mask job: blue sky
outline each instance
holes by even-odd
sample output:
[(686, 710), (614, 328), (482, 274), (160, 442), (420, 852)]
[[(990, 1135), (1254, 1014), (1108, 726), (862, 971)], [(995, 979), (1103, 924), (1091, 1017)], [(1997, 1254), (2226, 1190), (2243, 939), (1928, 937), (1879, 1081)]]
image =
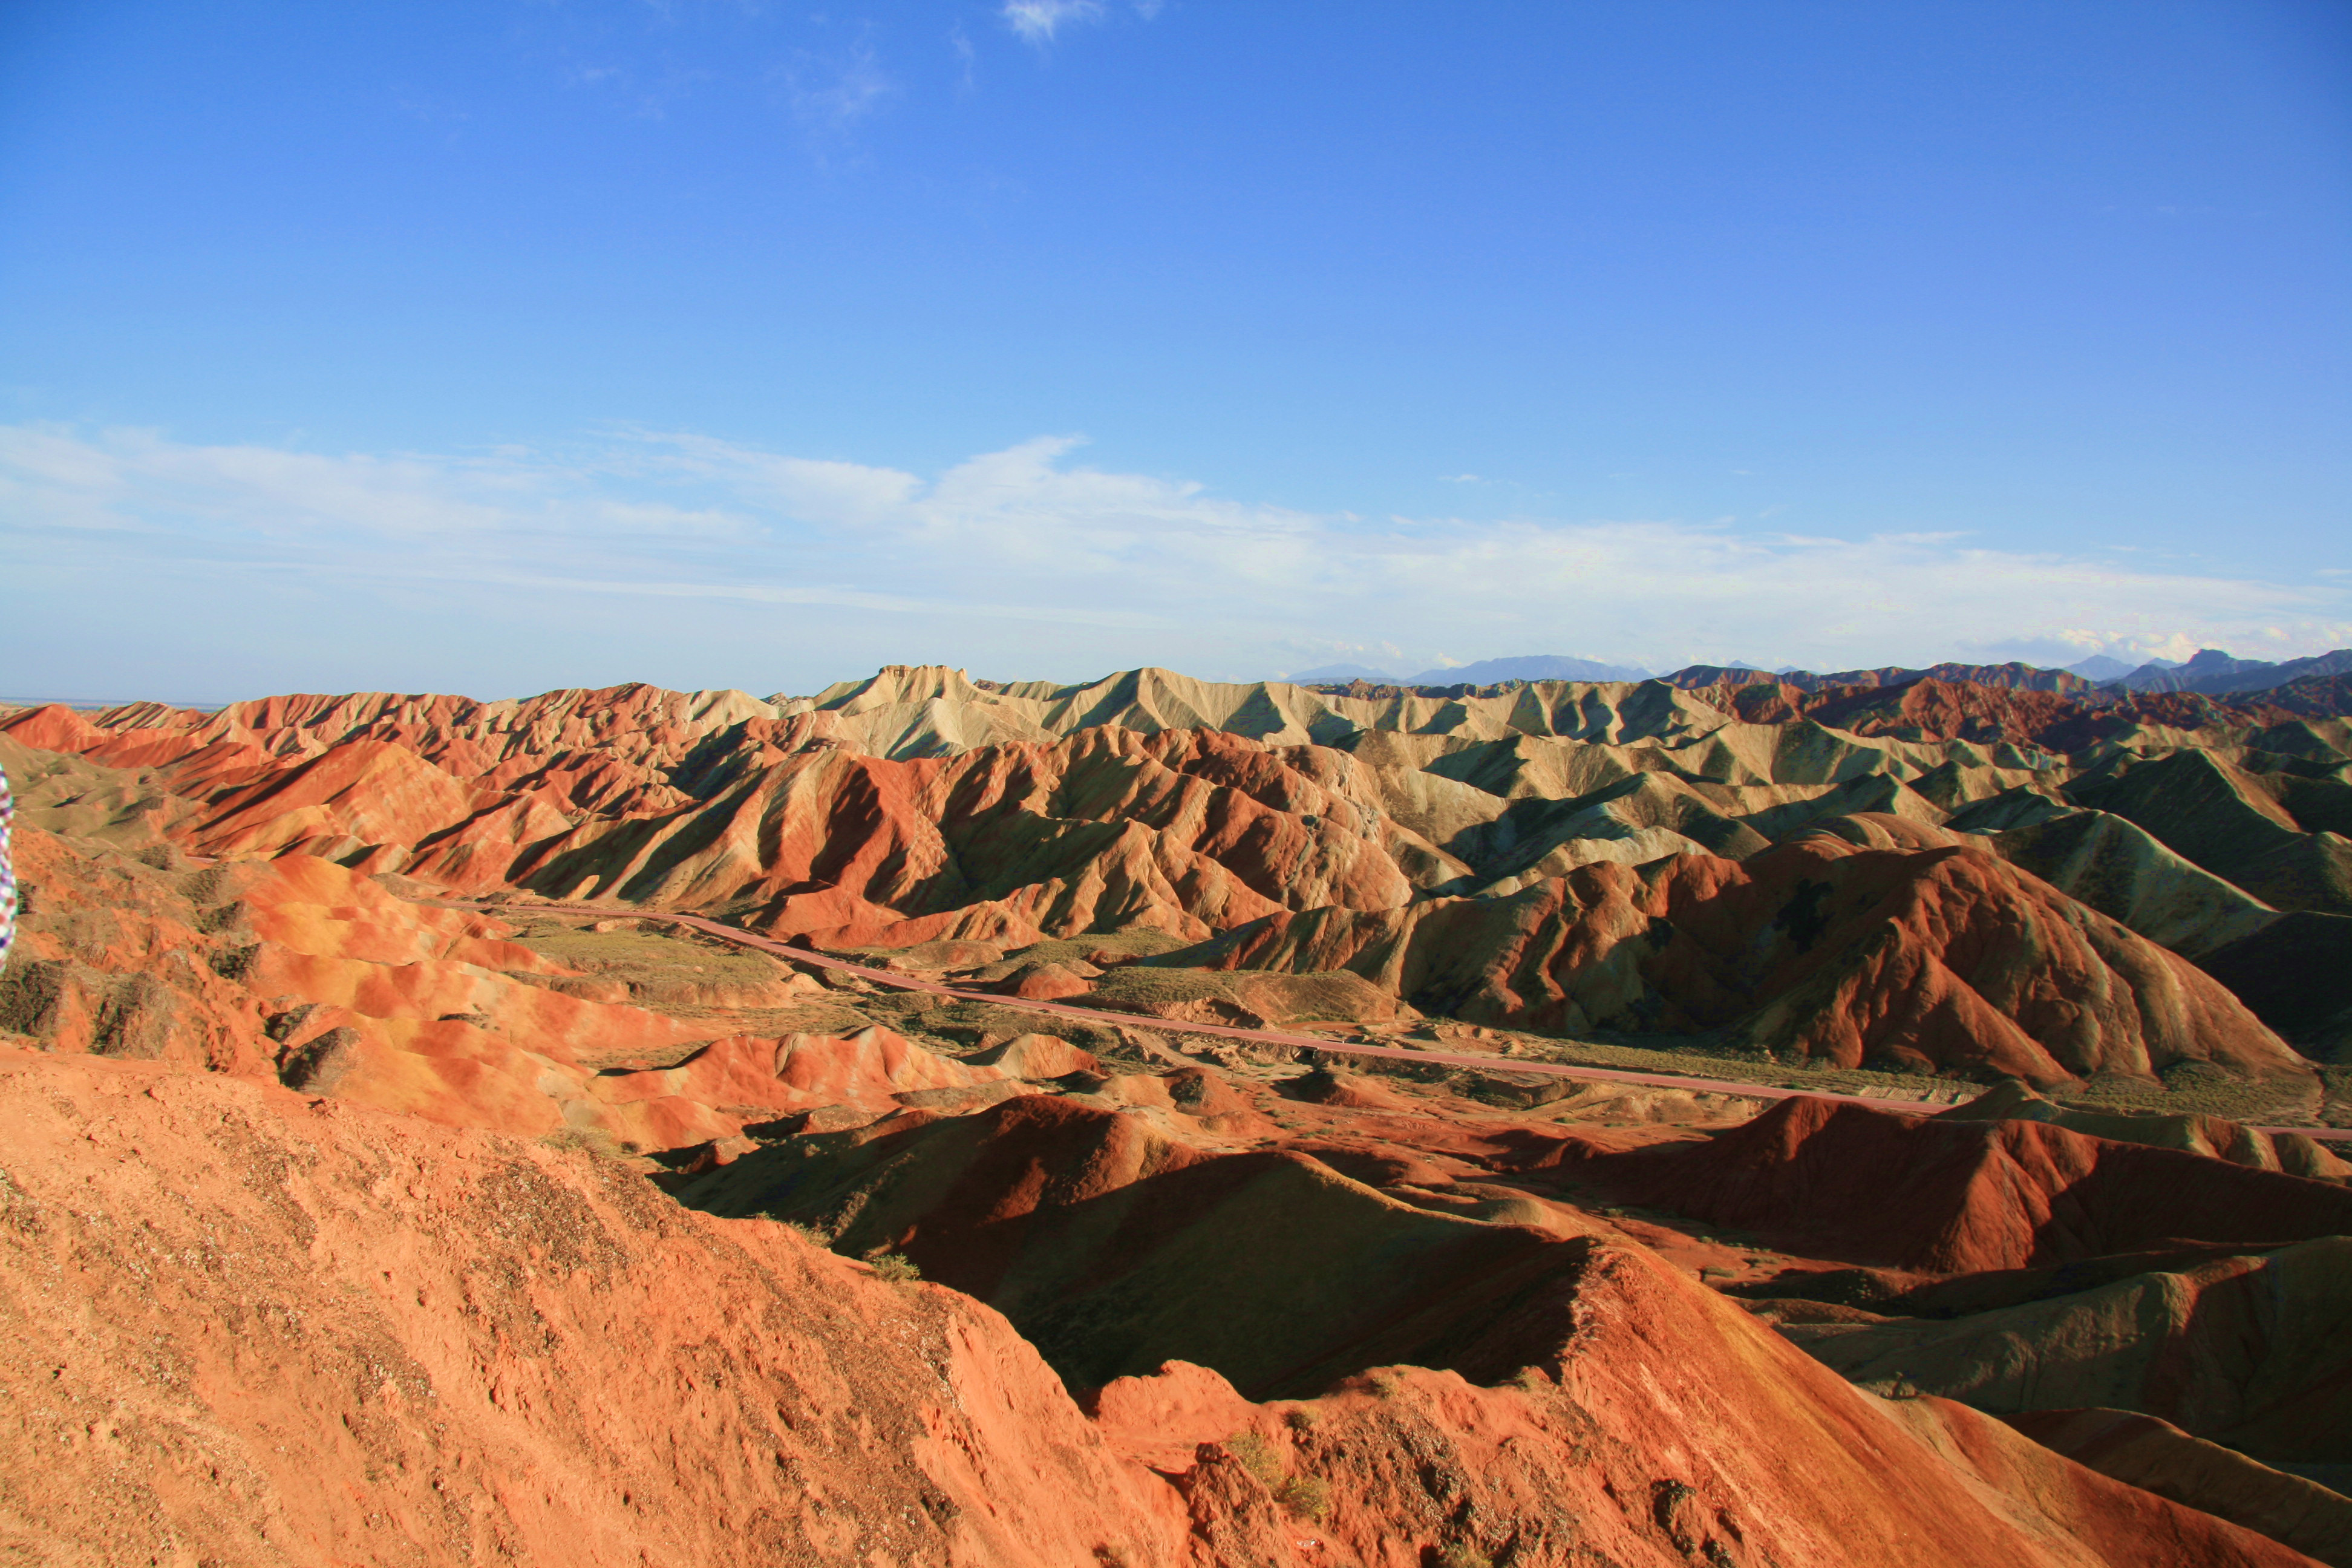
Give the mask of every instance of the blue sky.
[(2309, 653), (2352, 641), (2352, 9), (2338, 3), (1282, 5), (1057, 0), (810, 8), (705, 0), (48, 2), (0, 8), (0, 694), (222, 698), (280, 689), (442, 689), (488, 696), (626, 679), (802, 691), (891, 662), (947, 662), (1001, 678), (1079, 678), (1146, 662), (1237, 679), (1351, 659), (1408, 670), (1518, 653), (1838, 667), (1969, 658)]

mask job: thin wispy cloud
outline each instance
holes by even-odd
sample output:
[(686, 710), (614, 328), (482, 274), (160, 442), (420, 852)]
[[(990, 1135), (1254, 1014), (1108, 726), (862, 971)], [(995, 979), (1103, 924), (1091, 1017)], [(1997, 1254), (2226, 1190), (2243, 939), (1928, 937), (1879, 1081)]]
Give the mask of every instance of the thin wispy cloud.
[(1000, 14), (1007, 25), (1027, 42), (1040, 46), (1052, 42), (1060, 27), (1070, 24), (1100, 22), (1106, 15), (1102, 0), (1004, 0)]
[(872, 49), (862, 44), (830, 55), (799, 51), (780, 73), (794, 118), (807, 130), (835, 136), (847, 132), (875, 113), (898, 91), (898, 84), (880, 66)]
[(664, 120), (671, 107), (705, 89), (718, 79), (716, 72), (662, 58), (632, 58), (620, 63), (590, 63), (574, 60), (564, 68), (561, 79), (570, 87), (604, 96), (637, 119)]
[(958, 61), (959, 74), (958, 89), (961, 92), (969, 94), (977, 89), (977, 50), (960, 21), (949, 33), (949, 44)]
[[(2146, 568), (2116, 558), (1979, 549), (1961, 534), (1895, 531), (1851, 539), (1723, 521), (1427, 516), (1373, 521), (1223, 498), (1195, 481), (1086, 468), (1076, 437), (1043, 437), (929, 474), (758, 448), (692, 432), (625, 432), (562, 450), (460, 454), (334, 454), (180, 443), (152, 432), (0, 426), (0, 576), (16, 589), (0, 654), (107, 658), (143, 645), (201, 659), (228, 615), (271, 614), (282, 589), (335, 607), (313, 634), (276, 638), (271, 688), (320, 686), (306, 662), (328, 645), (362, 670), (416, 656), (420, 640), (456, 665), (493, 672), (466, 685), (520, 689), (505, 668), (546, 668), (554, 685), (593, 678), (583, 664), (695, 670), (671, 683), (749, 682), (702, 666), (747, 646), (778, 666), (769, 686), (817, 685), (886, 662), (943, 659), (1003, 678), (1073, 677), (1149, 662), (1236, 679), (1317, 662), (1297, 650), (1385, 644), (1397, 666), (1567, 650), (1662, 668), (1703, 659), (1840, 668), (1970, 656), (2069, 663), (2094, 653), (2181, 658), (2203, 645), (2274, 659), (2352, 643), (2352, 585), (2330, 576), (2289, 583)], [(102, 627), (82, 625), (76, 605), (123, 605)]]

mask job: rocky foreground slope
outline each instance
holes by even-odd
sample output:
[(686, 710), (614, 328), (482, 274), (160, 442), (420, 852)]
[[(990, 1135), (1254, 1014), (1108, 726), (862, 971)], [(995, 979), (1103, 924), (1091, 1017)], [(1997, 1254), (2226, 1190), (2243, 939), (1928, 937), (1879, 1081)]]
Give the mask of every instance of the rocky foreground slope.
[(1544, 1362), (1500, 1387), (1405, 1369), (1275, 1405), (1251, 1405), (1214, 1373), (1178, 1367), (1102, 1389), (1091, 1421), (1001, 1316), (950, 1289), (881, 1279), (772, 1220), (713, 1220), (586, 1156), (146, 1065), (10, 1056), (0, 1060), (7, 1178), (0, 1197), (0, 1369), (13, 1415), (0, 1442), (0, 1538), (20, 1560), (52, 1562), (1127, 1564), (1712, 1563), (2291, 1564), (2306, 1559), (2257, 1534), (2086, 1470), (1957, 1404), (1875, 1400), (1632, 1245), (1586, 1245), (1574, 1323)]
[[(1769, 688), (1539, 685), (1443, 698), (1214, 687), (1145, 671), (1087, 688), (1000, 687), (905, 669), (804, 700), (624, 689), (489, 704), (446, 698), (283, 698), (222, 711), (33, 710), (0, 723), (0, 762), (19, 788), (26, 921), (0, 984), (0, 1377), (21, 1420), (0, 1441), (0, 1538), (26, 1561), (1370, 1564), (2276, 1563), (2352, 1561), (2352, 1437), (2339, 1394), (2352, 1168), (2318, 1142), (2211, 1115), (2232, 1094), (2277, 1121), (2345, 1120), (2342, 861), (2352, 752), (2343, 717), (2169, 691), (2120, 700), (1982, 681), (1785, 690), (1797, 713), (1742, 712)], [(1759, 1089), (1585, 1084), (1518, 1069), (1630, 1042), (1681, 1047)], [(961, 990), (913, 992), (638, 917), (688, 910)], [(1958, 1110), (1932, 1118), (1774, 1094), (1853, 1068)], [(1384, 1064), (1186, 1032), (1266, 1024), (1433, 1051)]]

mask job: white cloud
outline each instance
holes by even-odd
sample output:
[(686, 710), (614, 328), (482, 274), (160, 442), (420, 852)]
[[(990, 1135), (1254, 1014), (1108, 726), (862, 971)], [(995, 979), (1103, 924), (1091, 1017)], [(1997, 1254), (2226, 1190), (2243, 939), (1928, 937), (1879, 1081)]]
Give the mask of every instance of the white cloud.
[[(1399, 668), (1574, 648), (1655, 668), (1730, 659), (1829, 669), (1973, 657), (2072, 664), (2091, 654), (2183, 658), (2204, 645), (2273, 659), (2352, 644), (2352, 587), (2335, 578), (2287, 583), (2139, 569), (2116, 557), (1989, 551), (1948, 532), (1843, 538), (1659, 520), (1360, 519), (1231, 500), (1183, 479), (1099, 471), (1076, 461), (1076, 437), (1045, 437), (969, 458), (931, 478), (886, 467), (772, 452), (689, 433), (632, 432), (563, 451), (347, 455), (179, 443), (152, 432), (0, 426), (1, 671), (30, 647), (88, 662), (140, 645), (179, 665), (203, 666), (233, 637), (250, 648), (241, 689), (321, 688), (314, 662), (330, 645), (351, 661), (350, 684), (383, 686), (427, 643), (444, 662), (408, 679), (484, 685), (576, 684), (609, 664), (679, 683), (809, 688), (883, 662), (943, 659), (1003, 678), (1073, 678), (1148, 662), (1237, 679), (1374, 648)], [(756, 647), (772, 676), (709, 670), (721, 647)], [(329, 618), (273, 619), (293, 600), (330, 605)], [(514, 626), (547, 626), (530, 657)]]
[[(1052, 41), (1059, 28), (1066, 24), (1100, 21), (1106, 10), (1100, 0), (1004, 0), (1000, 13), (1009, 26), (1027, 42), (1041, 46)], [(1144, 11), (1147, 20), (1157, 10)]]
[(959, 90), (968, 94), (976, 89), (976, 66), (977, 55), (975, 47), (960, 22), (950, 31), (948, 41), (959, 60)]
[(898, 90), (898, 84), (880, 68), (872, 50), (862, 45), (835, 55), (797, 54), (781, 74), (795, 118), (808, 130), (828, 135), (843, 135), (873, 113)]

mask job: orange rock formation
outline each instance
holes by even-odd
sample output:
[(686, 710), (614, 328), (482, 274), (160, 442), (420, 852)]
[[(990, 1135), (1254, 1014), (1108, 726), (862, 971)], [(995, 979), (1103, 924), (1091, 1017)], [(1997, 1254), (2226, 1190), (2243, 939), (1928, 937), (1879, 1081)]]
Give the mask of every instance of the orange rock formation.
[[(19, 714), (0, 724), (0, 761), (18, 785), (26, 920), (0, 1007), (0, 1384), (10, 1402), (0, 1540), (30, 1561), (1031, 1563), (1167, 1568), (2281, 1564), (2338, 1549), (2325, 1485), (2352, 1477), (2343, 1404), (2352, 1186), (2318, 1145), (2203, 1116), (2132, 1117), (2057, 1102), (2081, 1089), (2215, 1084), (2342, 1116), (2323, 1056), (2352, 1005), (2335, 969), (2352, 732), (2319, 685), (2235, 703), (2171, 692), (2117, 700), (2002, 669), (1419, 692), (1217, 686), (1150, 669), (1066, 688), (901, 667), (801, 700), (624, 687), (505, 702), (379, 694)], [(1529, 1077), (1487, 1026), (1766, 1051), (1781, 1062), (2019, 1080), (1946, 1117), (1678, 1088)], [(1185, 1025), (1271, 1023), (1437, 1046), (1299, 1071), (1312, 1040), (1185, 1037)], [(629, 917), (688, 910), (800, 942), (753, 952)], [(816, 963), (808, 946), (868, 949), (865, 974)], [(2053, 1401), (2108, 1414), (2036, 1424)]]
[(1578, 1334), (1553, 1368), (1494, 1389), (1410, 1368), (1277, 1408), (1246, 1404), (1184, 1368), (1105, 1394), (1110, 1423), (1090, 1422), (1003, 1318), (950, 1289), (882, 1282), (770, 1221), (723, 1221), (688, 1212), (588, 1157), (149, 1064), (0, 1058), (0, 1130), (13, 1153), (0, 1243), (0, 1373), (14, 1416), (0, 1437), (15, 1538), (54, 1560), (120, 1561), (126, 1545), (144, 1555), (268, 1564), (848, 1561), (906, 1563), (1412, 1566), (1446, 1551), (1559, 1567), (1601, 1557), (1633, 1568), (1686, 1564), (2164, 1563), (2280, 1568), (2305, 1560), (2258, 1535), (2086, 1470), (1957, 1405), (1877, 1402), (1633, 1250), (1602, 1262)]

